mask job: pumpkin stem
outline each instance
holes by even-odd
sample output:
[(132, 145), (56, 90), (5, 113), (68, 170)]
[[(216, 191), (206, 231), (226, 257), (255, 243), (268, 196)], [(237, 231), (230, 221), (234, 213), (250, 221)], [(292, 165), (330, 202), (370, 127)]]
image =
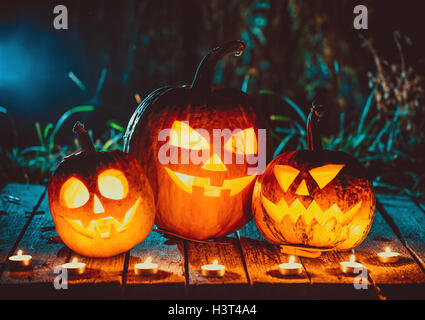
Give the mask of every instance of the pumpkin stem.
[(323, 106), (319, 105), (315, 105), (313, 101), (313, 103), (310, 112), (307, 119), (307, 146), (309, 151), (313, 151), (322, 150), (322, 145), (320, 136), (319, 125), (320, 120), (323, 116), (324, 113)]
[(94, 145), (87, 131), (84, 126), (78, 120), (73, 127), (73, 132), (76, 134), (83, 151), (86, 152), (96, 152)]
[(203, 59), (199, 65), (196, 72), (194, 79), (191, 85), (192, 89), (200, 90), (211, 91), (211, 85), (213, 81), (214, 71), (215, 66), (218, 61), (223, 58), (231, 54), (238, 56), (240, 56), (247, 46), (241, 41), (237, 40), (238, 41), (232, 41), (225, 44), (217, 47), (209, 51), (207, 55)]

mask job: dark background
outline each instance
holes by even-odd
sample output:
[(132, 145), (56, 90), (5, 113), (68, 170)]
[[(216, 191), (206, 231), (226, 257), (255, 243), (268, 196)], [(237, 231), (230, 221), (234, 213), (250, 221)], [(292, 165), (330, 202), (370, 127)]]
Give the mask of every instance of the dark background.
[[(197, 1), (193, 0), (177, 1), (150, 0), (138, 1), (2, 1), (0, 5), (0, 106), (6, 108), (15, 123), (18, 139), (12, 143), (26, 146), (37, 142), (34, 124), (37, 120), (42, 124), (54, 121), (67, 109), (87, 102), (94, 91), (103, 66), (108, 69), (97, 110), (82, 116), (97, 136), (106, 129), (105, 121), (116, 118), (124, 127), (137, 104), (134, 98), (136, 92), (143, 97), (152, 90), (163, 85), (190, 83), (198, 63), (206, 52), (217, 44), (236, 39), (246, 41), (248, 48), (240, 58), (229, 57), (218, 65), (216, 80), (221, 86), (241, 87), (246, 72), (252, 72), (247, 92), (254, 95), (261, 89), (268, 89), (289, 97), (307, 111), (312, 99), (336, 109), (348, 109), (353, 115), (362, 106), (369, 92), (367, 72), (376, 70), (370, 50), (361, 46), (360, 33), (371, 39), (378, 53), (383, 57), (397, 62), (399, 59), (393, 36), (394, 29), (410, 38), (411, 44), (403, 47), (407, 62), (423, 74), (425, 51), (423, 44), (424, 17), (418, 1), (347, 1), (339, 0), (317, 1), (239, 1), (227, 0)], [(321, 71), (317, 59), (322, 59), (328, 67), (334, 61), (338, 61), (340, 68), (347, 67), (347, 88), (342, 99), (338, 99), (331, 76)], [(356, 31), (353, 27), (353, 7), (358, 4), (367, 5), (369, 12), (369, 31)], [(69, 30), (54, 30), (53, 25), (53, 9), (59, 3), (68, 7)], [(89, 90), (88, 95), (81, 91), (67, 76), (72, 70)], [(67, 129), (73, 124), (71, 120), (58, 135), (58, 141), (69, 142), (72, 137)], [(264, 106), (264, 111), (285, 113), (283, 105), (267, 102)], [(11, 144), (13, 139), (8, 139), (8, 124), (2, 126), (3, 144)], [(329, 131), (336, 130), (335, 117), (330, 116)]]

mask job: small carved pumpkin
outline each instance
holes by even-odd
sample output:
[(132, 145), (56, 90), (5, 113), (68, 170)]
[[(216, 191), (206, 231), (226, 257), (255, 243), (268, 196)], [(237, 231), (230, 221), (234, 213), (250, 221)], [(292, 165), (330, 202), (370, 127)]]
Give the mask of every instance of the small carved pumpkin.
[(83, 148), (82, 152), (68, 156), (60, 163), (51, 180), (48, 187), (48, 194), (50, 210), (58, 233), (65, 244), (74, 251), (80, 254), (91, 257), (110, 257), (129, 250), (137, 244), (143, 241), (153, 227), (155, 211), (154, 200), (150, 185), (139, 164), (133, 157), (121, 151), (96, 152), (90, 138), (82, 125), (77, 122), (74, 129)]
[[(251, 219), (251, 197), (255, 174), (248, 174), (250, 166), (244, 158), (249, 154), (253, 155), (257, 153), (258, 132), (258, 120), (250, 97), (238, 89), (213, 89), (211, 85), (215, 63), (222, 58), (233, 53), (241, 54), (245, 47), (241, 41), (233, 41), (210, 51), (199, 66), (191, 86), (167, 87), (158, 89), (145, 98), (134, 113), (128, 125), (124, 140), (124, 150), (138, 159), (145, 170), (153, 188), (157, 207), (156, 222), (157, 226), (170, 232), (187, 238), (199, 240), (224, 236), (238, 229)], [(169, 152), (178, 152), (179, 158), (173, 163), (162, 164), (159, 160), (161, 151), (166, 146)], [(183, 152), (207, 154), (198, 163), (181, 161)], [(222, 139), (220, 146), (215, 144), (212, 138), (216, 129), (232, 131), (232, 135)], [(160, 138), (163, 129), (170, 129), (170, 135), (166, 140)], [(226, 151), (232, 158), (231, 164), (223, 160)], [(244, 159), (238, 163), (235, 159), (238, 154)]]
[(271, 242), (285, 246), (299, 248), (299, 252), (305, 251), (310, 252), (337, 249), (350, 249), (361, 243), (368, 233), (373, 221), (375, 202), (375, 198), (371, 182), (367, 179), (364, 168), (357, 159), (346, 153), (339, 151), (322, 150), (319, 133), (315, 132), (321, 115), (320, 107), (313, 107), (307, 122), (307, 138), (308, 150), (293, 151), (281, 154), (269, 163), (263, 175), (259, 177), (254, 188), (253, 201), (253, 212), (255, 223), (262, 234)]

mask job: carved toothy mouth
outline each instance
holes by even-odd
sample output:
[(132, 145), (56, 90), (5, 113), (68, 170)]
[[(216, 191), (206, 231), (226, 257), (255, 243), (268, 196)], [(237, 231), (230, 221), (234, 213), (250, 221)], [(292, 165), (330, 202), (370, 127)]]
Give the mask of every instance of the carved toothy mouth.
[(76, 220), (63, 217), (72, 228), (77, 232), (89, 238), (100, 238), (104, 239), (111, 238), (114, 234), (122, 232), (127, 229), (133, 219), (141, 200), (142, 199), (138, 198), (134, 205), (128, 210), (121, 222), (113, 217), (107, 217), (96, 219), (91, 221), (86, 228), (80, 220)]
[(289, 206), (283, 198), (276, 204), (262, 196), (262, 203), (268, 216), (277, 224), (277, 229), (280, 230), (281, 225), (285, 232), (281, 234), (285, 242), (296, 245), (297, 244), (323, 248), (331, 248), (345, 241), (351, 237), (358, 238), (364, 231), (362, 224), (355, 220), (362, 206), (362, 201), (358, 202), (344, 213), (335, 202), (327, 208), (322, 209), (314, 199), (306, 209), (298, 198)]
[(324, 225), (331, 219), (335, 218), (338, 223), (342, 225), (345, 225), (350, 222), (357, 213), (361, 206), (362, 202), (360, 201), (351, 208), (347, 212), (343, 213), (337, 204), (332, 204), (327, 210), (322, 210), (314, 199), (307, 208), (297, 199), (289, 206), (283, 198), (276, 204), (266, 198), (267, 197), (262, 196), (262, 202), (269, 216), (277, 223), (281, 223), (284, 217), (288, 217), (295, 224), (301, 216), (307, 224), (310, 224), (314, 218), (319, 224)]
[(224, 180), (221, 186), (210, 185), (210, 177), (200, 177), (192, 176), (181, 173), (175, 172), (165, 167), (166, 171), (174, 182), (183, 190), (188, 193), (192, 193), (194, 185), (196, 187), (203, 188), (204, 192), (204, 196), (216, 197), (220, 196), (222, 190), (230, 190), (230, 196), (233, 196), (239, 193), (251, 182), (255, 179), (256, 175), (251, 175), (244, 177), (226, 180)]

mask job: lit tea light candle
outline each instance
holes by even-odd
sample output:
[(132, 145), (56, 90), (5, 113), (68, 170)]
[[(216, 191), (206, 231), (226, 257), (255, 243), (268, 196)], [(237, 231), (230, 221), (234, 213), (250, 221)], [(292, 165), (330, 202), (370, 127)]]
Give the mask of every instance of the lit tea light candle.
[(378, 256), (379, 261), (383, 263), (394, 263), (398, 262), (400, 254), (396, 252), (390, 251), (392, 250), (388, 247), (387, 247), (384, 252), (380, 252), (377, 254)]
[(145, 275), (143, 276), (149, 275), (153, 275), (157, 274), (158, 270), (158, 264), (154, 263), (152, 263), (152, 259), (153, 258), (149, 257), (144, 261), (146, 262), (135, 264), (134, 269), (135, 274), (138, 275)]
[(350, 261), (344, 261), (340, 263), (340, 267), (342, 272), (345, 274), (356, 274), (356, 272), (354, 272), (364, 268), (365, 268), (362, 264), (355, 261), (355, 256), (353, 253), (350, 257)]
[(62, 267), (66, 269), (68, 273), (68, 275), (80, 275), (84, 273), (86, 268), (86, 264), (82, 262), (79, 262), (77, 258), (73, 258), (71, 262), (63, 264)]
[(297, 275), (301, 274), (302, 270), (302, 264), (298, 263), (295, 262), (295, 258), (294, 256), (290, 256), (288, 262), (279, 265), (279, 271), (281, 275), (286, 276), (293, 275)]
[(225, 273), (225, 266), (223, 265), (218, 264), (218, 260), (214, 260), (212, 264), (205, 265), (201, 266), (202, 275), (206, 277), (223, 277)]
[(23, 254), (22, 250), (18, 250), (16, 255), (11, 256), (8, 258), (9, 260), (10, 265), (11, 269), (23, 269), (30, 268), (30, 267), (32, 263), (32, 256), (30, 255), (23, 255)]

